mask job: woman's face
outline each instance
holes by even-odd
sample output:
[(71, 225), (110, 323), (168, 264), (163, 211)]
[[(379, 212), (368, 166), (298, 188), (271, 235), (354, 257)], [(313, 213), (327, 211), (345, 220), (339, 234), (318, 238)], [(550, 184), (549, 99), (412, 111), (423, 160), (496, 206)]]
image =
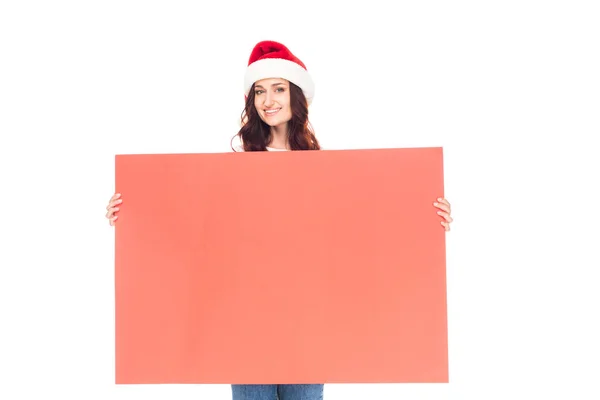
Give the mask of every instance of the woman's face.
[(261, 119), (267, 124), (272, 127), (280, 126), (287, 123), (292, 117), (292, 112), (290, 104), (290, 98), (289, 81), (278, 78), (270, 78), (257, 81), (254, 88), (255, 92), (254, 105)]

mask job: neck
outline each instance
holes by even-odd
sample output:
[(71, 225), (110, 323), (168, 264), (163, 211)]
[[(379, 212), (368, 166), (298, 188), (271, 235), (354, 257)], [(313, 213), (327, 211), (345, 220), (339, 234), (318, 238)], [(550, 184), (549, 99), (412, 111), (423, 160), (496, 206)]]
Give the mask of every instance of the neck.
[(289, 149), (289, 141), (287, 128), (287, 124), (282, 125), (271, 127), (271, 139), (269, 143), (268, 142), (268, 147), (276, 148), (281, 149)]

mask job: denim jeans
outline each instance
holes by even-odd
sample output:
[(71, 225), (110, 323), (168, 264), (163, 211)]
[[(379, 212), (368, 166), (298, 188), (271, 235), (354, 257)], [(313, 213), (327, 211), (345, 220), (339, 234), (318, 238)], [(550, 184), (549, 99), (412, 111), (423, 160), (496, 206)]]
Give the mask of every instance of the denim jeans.
[(323, 384), (284, 384), (276, 385), (243, 384), (239, 385), (232, 385), (232, 400), (323, 400)]

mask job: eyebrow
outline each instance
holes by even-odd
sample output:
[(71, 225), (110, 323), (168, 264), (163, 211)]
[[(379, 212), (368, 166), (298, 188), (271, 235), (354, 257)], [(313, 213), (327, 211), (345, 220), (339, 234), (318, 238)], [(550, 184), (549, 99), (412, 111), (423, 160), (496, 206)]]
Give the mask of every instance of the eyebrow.
[[(275, 83), (271, 85), (272, 87), (277, 86), (283, 86), (286, 84), (283, 82), (277, 82), (279, 83)], [(256, 85), (255, 88), (260, 88), (264, 89), (265, 88), (261, 85)]]

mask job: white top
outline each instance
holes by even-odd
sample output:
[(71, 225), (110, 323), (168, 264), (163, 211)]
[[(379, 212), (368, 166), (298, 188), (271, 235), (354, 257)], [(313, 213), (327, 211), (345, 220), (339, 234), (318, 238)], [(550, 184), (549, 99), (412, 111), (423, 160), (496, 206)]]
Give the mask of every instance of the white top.
[(270, 151), (289, 151), (286, 149), (274, 148), (270, 147), (267, 146), (267, 150)]
[[(267, 147), (267, 151), (288, 151), (287, 149), (283, 149), (270, 147)], [(235, 145), (234, 148), (236, 152), (244, 152), (244, 150), (242, 146), (240, 145)]]

